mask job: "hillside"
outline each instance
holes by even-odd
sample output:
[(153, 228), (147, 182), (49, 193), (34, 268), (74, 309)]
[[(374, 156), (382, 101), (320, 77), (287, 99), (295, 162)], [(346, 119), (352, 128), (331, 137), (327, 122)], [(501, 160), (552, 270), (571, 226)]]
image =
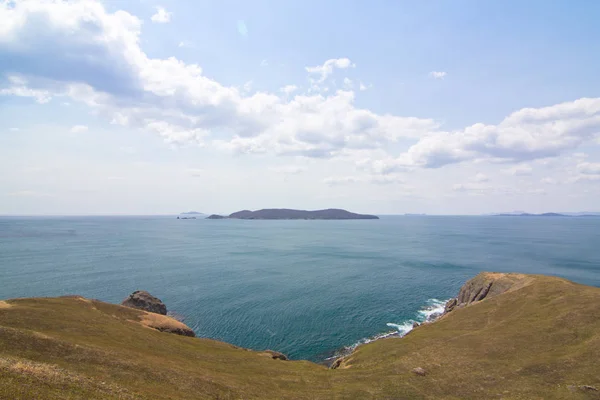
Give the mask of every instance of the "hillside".
[(298, 219), (321, 220), (339, 220), (362, 219), (379, 219), (378, 217), (373, 215), (359, 214), (340, 209), (330, 209), (311, 211), (288, 209), (262, 209), (255, 211), (243, 210), (230, 214), (228, 218), (239, 219)]
[(514, 399), (599, 399), (600, 381), (600, 289), (553, 277), (487, 273), (479, 275), (462, 287), (453, 310), (435, 322), (418, 327), (405, 337), (381, 340), (360, 347), (334, 370), (305, 361), (274, 360), (272, 354), (245, 350), (226, 343), (159, 332), (143, 323), (149, 313), (79, 297), (17, 299), (0, 302), (0, 399), (7, 399), (395, 399), (474, 399), (491, 398)]

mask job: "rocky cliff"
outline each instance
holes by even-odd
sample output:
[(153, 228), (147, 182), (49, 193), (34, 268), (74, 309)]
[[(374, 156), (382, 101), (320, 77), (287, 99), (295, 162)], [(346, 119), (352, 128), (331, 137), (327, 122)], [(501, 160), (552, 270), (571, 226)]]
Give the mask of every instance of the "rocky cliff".
[(142, 291), (138, 290), (129, 295), (121, 304), (122, 305), (128, 307), (142, 310), (154, 313), (163, 315), (167, 315), (167, 309), (163, 302), (146, 291)]
[(146, 291), (138, 291), (134, 292), (123, 301), (121, 305), (127, 307), (144, 311), (140, 323), (145, 326), (164, 332), (176, 334), (184, 336), (195, 337), (194, 331), (182, 322), (168, 316), (166, 306), (163, 302)]
[(464, 307), (476, 302), (491, 298), (504, 293), (521, 288), (533, 282), (533, 276), (514, 273), (505, 273), (483, 272), (466, 282), (460, 289), (457, 297), (449, 300), (446, 304), (444, 313), (448, 313), (452, 311), (456, 308)]

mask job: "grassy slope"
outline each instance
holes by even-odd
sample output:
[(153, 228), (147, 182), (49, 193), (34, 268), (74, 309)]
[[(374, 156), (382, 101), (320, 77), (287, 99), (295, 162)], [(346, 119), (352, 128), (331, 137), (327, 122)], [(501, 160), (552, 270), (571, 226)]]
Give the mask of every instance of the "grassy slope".
[[(568, 385), (588, 385), (600, 387), (600, 289), (578, 285), (558, 278), (536, 277), (531, 285), (452, 312), (434, 324), (419, 327), (404, 338), (383, 340), (361, 347), (343, 363), (343, 369), (332, 370), (304, 361), (289, 362), (272, 359), (266, 355), (237, 348), (225, 343), (158, 332), (139, 324), (144, 314), (136, 310), (79, 298), (25, 299), (11, 300), (0, 306), (0, 399), (105, 399), (109, 398), (138, 399), (253, 399), (344, 399), (367, 398), (395, 399), (428, 398), (582, 399), (600, 398), (600, 392), (569, 390)], [(427, 370), (427, 376), (418, 376), (410, 371), (417, 366)]]

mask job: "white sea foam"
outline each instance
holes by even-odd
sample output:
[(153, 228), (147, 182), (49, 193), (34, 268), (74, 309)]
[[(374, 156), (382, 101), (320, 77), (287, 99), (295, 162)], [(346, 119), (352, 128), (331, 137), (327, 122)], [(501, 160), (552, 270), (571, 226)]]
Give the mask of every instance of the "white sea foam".
[(335, 354), (334, 356), (327, 358), (328, 361), (349, 354), (359, 346), (365, 344), (378, 340), (394, 336), (398, 337), (402, 337), (409, 333), (413, 328), (415, 322), (422, 323), (433, 322), (440, 316), (443, 314), (445, 305), (448, 300), (431, 299), (427, 300), (426, 304), (417, 312), (414, 319), (409, 319), (400, 323), (387, 323), (386, 325), (394, 330), (376, 335), (371, 337), (362, 339), (350, 346), (346, 346)]
[(445, 305), (448, 300), (444, 301), (436, 299), (429, 299), (426, 306), (422, 309), (418, 311), (419, 317), (419, 322), (430, 322), (434, 320), (443, 314)]

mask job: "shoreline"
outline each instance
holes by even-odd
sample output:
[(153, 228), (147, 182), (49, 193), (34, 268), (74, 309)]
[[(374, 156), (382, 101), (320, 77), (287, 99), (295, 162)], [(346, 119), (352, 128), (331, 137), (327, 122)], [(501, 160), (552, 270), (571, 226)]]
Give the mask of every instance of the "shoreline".
[(419, 309), (415, 318), (406, 320), (400, 324), (390, 322), (385, 325), (396, 328), (396, 331), (390, 331), (363, 338), (351, 345), (343, 347), (333, 351), (333, 355), (317, 362), (318, 364), (325, 365), (329, 368), (335, 368), (334, 365), (344, 358), (352, 354), (358, 348), (363, 345), (375, 342), (380, 340), (392, 338), (401, 338), (407, 335), (414, 329), (419, 326), (436, 322), (440, 317), (444, 315), (444, 308), (446, 304), (450, 299), (442, 300), (432, 298), (427, 300), (426, 304)]

